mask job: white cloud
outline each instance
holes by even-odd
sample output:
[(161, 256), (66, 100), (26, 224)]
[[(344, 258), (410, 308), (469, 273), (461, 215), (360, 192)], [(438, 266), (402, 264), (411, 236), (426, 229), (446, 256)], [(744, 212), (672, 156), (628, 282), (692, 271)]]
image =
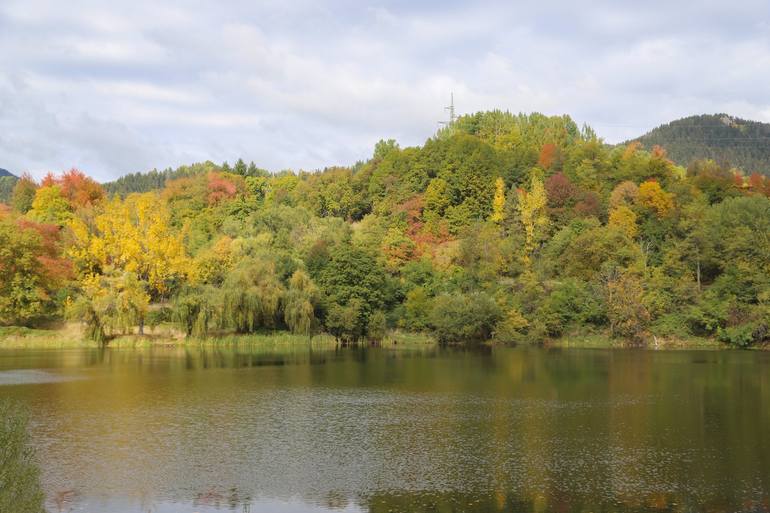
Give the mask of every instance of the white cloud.
[(57, 170), (77, 166), (104, 180), (129, 172), (211, 158), (218, 161), (245, 158), (270, 169), (320, 167), (366, 159), (377, 139), (395, 137), (404, 145), (420, 144), (434, 132), (452, 90), (460, 113), (495, 108), (573, 115), (578, 122), (588, 122), (610, 141), (623, 140), (673, 118), (695, 113), (727, 111), (746, 118), (770, 120), (770, 102), (764, 89), (770, 78), (770, 4), (759, 0), (701, 2), (696, 10), (687, 3), (611, 1), (577, 4), (563, 0), (544, 0), (538, 3), (386, 2), (371, 5), (345, 0), (320, 3), (307, 1), (229, 2), (226, 9), (213, 0), (158, 4), (145, 0), (115, 2), (34, 0), (6, 0), (0, 7), (0, 164), (15, 172)]

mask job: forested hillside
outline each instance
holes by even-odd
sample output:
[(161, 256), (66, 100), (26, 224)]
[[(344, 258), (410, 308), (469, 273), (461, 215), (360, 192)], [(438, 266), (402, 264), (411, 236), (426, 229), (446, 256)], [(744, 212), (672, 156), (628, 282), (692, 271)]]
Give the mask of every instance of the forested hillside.
[(5, 169), (0, 168), (0, 203), (9, 203), (13, 188), (17, 180), (17, 177)]
[(208, 162), (170, 171), (125, 177), (104, 188), (76, 169), (38, 182), (23, 176), (0, 215), (0, 324), (33, 325), (55, 317), (80, 320), (95, 341), (141, 326), (172, 322), (190, 337), (282, 329), (305, 334), (324, 331), (344, 340), (378, 340), (389, 330), (428, 331), (447, 344), (486, 341), (529, 343), (578, 334), (597, 333), (643, 344), (654, 338), (714, 337), (739, 347), (768, 342), (770, 334), (770, 180), (758, 174), (747, 176), (711, 161), (696, 161), (686, 168), (675, 165), (661, 148), (644, 149), (637, 142), (617, 148), (604, 144), (588, 127), (579, 128), (568, 116), (518, 115), (496, 111), (463, 116), (418, 147), (401, 148), (395, 141), (380, 141), (367, 162), (315, 172), (269, 174), (239, 161), (232, 167)]
[(688, 165), (695, 160), (710, 159), (725, 167), (736, 167), (749, 174), (755, 171), (770, 176), (770, 124), (744, 120), (723, 114), (694, 116), (678, 120), (658, 127), (636, 140), (648, 148), (658, 145), (664, 148), (673, 161), (682, 165)]
[(242, 176), (265, 176), (269, 174), (266, 170), (260, 169), (252, 162), (247, 166), (242, 159), (238, 159), (232, 169), (226, 161), (220, 166), (210, 162), (199, 163), (188, 166), (182, 166), (174, 170), (170, 168), (160, 171), (155, 170), (145, 173), (131, 173), (123, 176), (114, 181), (103, 184), (105, 192), (109, 195), (118, 194), (124, 197), (129, 193), (146, 192), (163, 188), (167, 180), (172, 180), (207, 173), (213, 171), (219, 171), (227, 173), (232, 173)]

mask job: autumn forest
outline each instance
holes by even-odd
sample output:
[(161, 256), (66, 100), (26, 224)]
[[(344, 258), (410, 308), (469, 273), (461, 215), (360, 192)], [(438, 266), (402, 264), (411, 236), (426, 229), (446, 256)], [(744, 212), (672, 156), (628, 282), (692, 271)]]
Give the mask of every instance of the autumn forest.
[(64, 323), (79, 323), (84, 337), (104, 344), (120, 333), (146, 334), (161, 325), (172, 326), (179, 336), (198, 339), (230, 334), (288, 331), (309, 336), (325, 332), (343, 342), (376, 342), (392, 332), (428, 334), (444, 344), (535, 343), (593, 334), (629, 344), (705, 339), (738, 347), (760, 346), (770, 341), (770, 178), (707, 160), (673, 163), (661, 146), (607, 145), (588, 127), (579, 127), (569, 118), (493, 111), (463, 116), (418, 147), (401, 148), (394, 140), (379, 141), (368, 161), (314, 172), (268, 172), (243, 162), (194, 164), (174, 170), (129, 175), (103, 186), (76, 169), (34, 180), (27, 174), (16, 182), (0, 214), (0, 325), (48, 328)]

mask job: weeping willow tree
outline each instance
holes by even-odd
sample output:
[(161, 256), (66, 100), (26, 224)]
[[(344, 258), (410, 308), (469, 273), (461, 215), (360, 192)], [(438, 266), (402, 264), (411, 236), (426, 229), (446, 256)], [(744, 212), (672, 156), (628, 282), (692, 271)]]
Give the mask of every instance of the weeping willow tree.
[(75, 301), (68, 301), (66, 308), (67, 317), (82, 323), (84, 327), (84, 334), (87, 340), (91, 340), (100, 344), (105, 344), (107, 340), (105, 329), (100, 316), (97, 312), (91, 299), (85, 295), (81, 295)]
[(174, 303), (173, 318), (183, 329), (187, 337), (203, 338), (207, 336), (210, 328), (215, 323), (217, 314), (221, 309), (219, 291), (212, 287), (190, 287), (181, 292)]
[(241, 263), (226, 279), (222, 287), (222, 321), (223, 327), (233, 327), (238, 333), (246, 333), (253, 332), (261, 328), (275, 328), (285, 291), (275, 271), (274, 263), (256, 258), (251, 258)]
[(318, 289), (307, 274), (302, 269), (294, 272), (289, 281), (289, 286), (285, 296), (284, 315), (284, 320), (286, 324), (293, 333), (311, 336), (317, 322), (315, 315), (315, 308), (318, 302)]
[(138, 325), (139, 334), (143, 334), (144, 321), (149, 307), (150, 298), (146, 291), (146, 283), (139, 279), (135, 273), (125, 272), (115, 275), (91, 275), (83, 278), (81, 294), (73, 301), (68, 304), (68, 317), (84, 322), (86, 337), (100, 343), (106, 343), (110, 336), (120, 333), (124, 334), (132, 331)]
[(123, 333), (130, 332), (134, 326), (138, 326), (138, 331), (140, 335), (144, 334), (144, 323), (149, 307), (150, 297), (147, 291), (147, 284), (138, 278), (137, 274), (130, 272), (126, 272), (115, 281), (113, 288), (115, 296), (115, 304), (112, 317), (108, 318), (108, 322), (114, 329), (118, 329)]

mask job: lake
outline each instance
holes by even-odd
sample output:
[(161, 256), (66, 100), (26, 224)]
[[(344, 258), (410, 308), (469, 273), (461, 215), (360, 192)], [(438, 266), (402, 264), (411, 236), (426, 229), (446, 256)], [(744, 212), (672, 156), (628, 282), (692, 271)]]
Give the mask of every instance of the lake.
[(770, 353), (729, 351), (559, 350), (532, 348), (470, 350), (346, 348), (319, 351), (303, 347), (279, 352), (243, 347), (203, 348), (0, 350), (0, 397), (11, 397), (31, 407), (32, 427), (50, 512), (121, 513), (236, 512), (555, 511), (770, 511)]

